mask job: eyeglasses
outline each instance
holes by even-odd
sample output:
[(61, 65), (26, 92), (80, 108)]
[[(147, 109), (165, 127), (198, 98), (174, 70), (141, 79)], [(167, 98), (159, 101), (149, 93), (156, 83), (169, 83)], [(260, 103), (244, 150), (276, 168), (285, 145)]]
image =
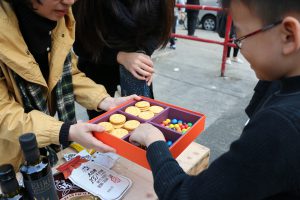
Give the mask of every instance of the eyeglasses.
[(272, 24), (266, 26), (260, 29), (248, 34), (237, 39), (234, 39), (232, 40), (235, 45), (236, 43), (237, 48), (240, 49), (241, 49), (242, 45), (242, 40), (243, 40), (259, 33), (264, 32), (282, 23), (282, 20), (281, 20), (279, 21), (278, 21)]

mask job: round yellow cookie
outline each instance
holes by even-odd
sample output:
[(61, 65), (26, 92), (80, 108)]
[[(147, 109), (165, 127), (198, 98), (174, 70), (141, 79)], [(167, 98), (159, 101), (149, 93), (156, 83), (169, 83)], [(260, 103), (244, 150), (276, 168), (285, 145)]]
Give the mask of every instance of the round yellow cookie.
[(105, 128), (105, 131), (110, 132), (114, 129), (113, 125), (111, 123), (107, 122), (101, 122), (98, 124)]
[(153, 116), (154, 118), (154, 113), (150, 111), (143, 111), (145, 112), (141, 112), (138, 116), (139, 117), (146, 120), (151, 119)]
[(141, 112), (140, 109), (134, 106), (130, 106), (126, 108), (125, 111), (125, 112), (135, 116), (138, 116), (140, 113)]
[(150, 103), (146, 101), (140, 101), (136, 103), (135, 106), (141, 109), (147, 108), (150, 107)]
[(126, 119), (126, 117), (124, 115), (120, 114), (114, 114), (110, 116), (109, 121), (114, 125), (119, 125), (125, 123)]
[(117, 128), (119, 129), (115, 129), (110, 133), (113, 135), (119, 138), (122, 138), (128, 134), (128, 131), (127, 130), (122, 128)]
[(152, 106), (148, 109), (151, 111), (155, 114), (157, 114), (163, 111), (165, 109), (163, 107), (159, 106)]
[(150, 107), (145, 107), (143, 108), (139, 108), (141, 112), (148, 111)]
[(140, 122), (136, 120), (128, 120), (130, 121), (126, 121), (124, 125), (124, 128), (128, 130), (128, 131), (132, 131), (137, 128), (140, 124)]
[(118, 129), (118, 128), (122, 128), (124, 126), (124, 122), (123, 124), (115, 125), (113, 125), (113, 128)]

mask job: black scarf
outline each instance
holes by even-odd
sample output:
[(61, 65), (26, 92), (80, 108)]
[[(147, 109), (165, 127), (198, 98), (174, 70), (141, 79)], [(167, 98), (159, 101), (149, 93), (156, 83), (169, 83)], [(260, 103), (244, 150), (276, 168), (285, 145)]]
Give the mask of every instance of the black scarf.
[(25, 5), (18, 2), (18, 3), (13, 0), (13, 6), (19, 21), (19, 26), (24, 39), (27, 45), (29, 50), (39, 65), (42, 73), (47, 83), (49, 73), (48, 54), (51, 50), (51, 36), (50, 32), (56, 27), (57, 23), (56, 21), (52, 21), (43, 17), (42, 17), (35, 13), (32, 9)]

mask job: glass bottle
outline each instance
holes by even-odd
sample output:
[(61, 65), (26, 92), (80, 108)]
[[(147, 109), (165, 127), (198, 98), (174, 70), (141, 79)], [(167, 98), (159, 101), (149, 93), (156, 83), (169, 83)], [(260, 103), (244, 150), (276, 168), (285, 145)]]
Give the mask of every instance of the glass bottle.
[(51, 168), (47, 157), (41, 156), (39, 151), (35, 134), (31, 133), (27, 133), (19, 137), (19, 141), (25, 158), (25, 162), (20, 168), (20, 172), (22, 173), (25, 187), (30, 199), (45, 200), (58, 200), (58, 196), (55, 188), (54, 181)]
[(0, 166), (0, 185), (2, 193), (0, 200), (23, 200), (26, 198), (23, 198), (23, 188), (19, 186), (13, 166), (10, 164), (5, 164)]

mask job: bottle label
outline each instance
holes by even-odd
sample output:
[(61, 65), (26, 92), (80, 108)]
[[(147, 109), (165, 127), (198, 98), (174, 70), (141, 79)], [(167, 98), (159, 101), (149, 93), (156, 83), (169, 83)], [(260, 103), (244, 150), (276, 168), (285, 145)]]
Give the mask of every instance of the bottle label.
[(21, 195), (17, 195), (12, 198), (8, 198), (11, 200), (22, 200), (23, 198), (23, 196)]
[(31, 198), (31, 199), (38, 200), (58, 200), (57, 192), (56, 191), (52, 174), (52, 173), (51, 169), (48, 174), (45, 176), (36, 180), (32, 181), (24, 180), (24, 182), (26, 189), (28, 192)]

